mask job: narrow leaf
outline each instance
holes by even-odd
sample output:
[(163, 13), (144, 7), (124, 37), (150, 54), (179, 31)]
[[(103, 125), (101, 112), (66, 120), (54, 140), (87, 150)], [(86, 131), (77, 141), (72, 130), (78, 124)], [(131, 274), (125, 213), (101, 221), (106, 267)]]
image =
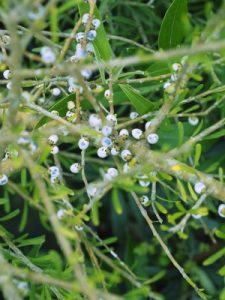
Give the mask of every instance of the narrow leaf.
[(169, 7), (165, 15), (161, 25), (158, 42), (159, 48), (163, 49), (167, 49), (174, 48), (179, 45), (182, 41), (186, 34), (187, 16), (187, 0), (174, 0), (170, 6)]

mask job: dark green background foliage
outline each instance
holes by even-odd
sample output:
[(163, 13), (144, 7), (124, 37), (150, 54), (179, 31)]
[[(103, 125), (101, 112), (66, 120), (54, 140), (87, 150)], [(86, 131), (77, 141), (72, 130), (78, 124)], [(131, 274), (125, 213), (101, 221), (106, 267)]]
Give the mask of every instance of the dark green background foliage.
[[(98, 263), (109, 291), (120, 296), (124, 299), (148, 299), (149, 291), (153, 291), (156, 299), (174, 300), (195, 300), (200, 299), (173, 265), (152, 233), (129, 192), (134, 190), (140, 196), (143, 191), (133, 179), (121, 178), (113, 187), (94, 207), (87, 222), (82, 239), (86, 239), (89, 247), (95, 247), (110, 259), (114, 268), (98, 257)], [(213, 33), (216, 16), (222, 6), (222, 1), (186, 0), (175, 1), (157, 0), (150, 5), (145, 1), (123, 1), (106, 0), (97, 2), (98, 13), (104, 24), (95, 43), (98, 61), (137, 55), (143, 59), (154, 51), (159, 51), (195, 46), (199, 41), (206, 44), (225, 40), (225, 31), (223, 18), (217, 32)], [(176, 260), (210, 299), (225, 300), (224, 282), (225, 278), (224, 260), (225, 254), (225, 219), (218, 216), (217, 208), (221, 202), (209, 195), (203, 204), (205, 215), (200, 219), (190, 218), (183, 232), (172, 233), (168, 229), (177, 224), (190, 210), (195, 203), (197, 197), (190, 184), (169, 175), (164, 172), (158, 172), (157, 181), (156, 208), (162, 219), (162, 225), (158, 222), (151, 205), (146, 208), (156, 228)], [(42, 204), (40, 193), (28, 170), (24, 166), (20, 171), (14, 172), (10, 177), (10, 184), (0, 188), (0, 231), (2, 252), (7, 260), (14, 266), (25, 268), (23, 260), (9, 245), (9, 241), (13, 242), (34, 265), (43, 269), (44, 273), (60, 280), (73, 281), (72, 268), (66, 261), (53, 233), (48, 214), (34, 207)], [(195, 67), (171, 110), (171, 116), (164, 120), (157, 131), (160, 139), (153, 149), (163, 154), (174, 148), (178, 147), (195, 135), (225, 117), (225, 102), (221, 100), (225, 90), (225, 53), (223, 45), (223, 51), (205, 52), (189, 58)], [(168, 96), (162, 89), (166, 78), (143, 83), (137, 82), (129, 84), (119, 81), (113, 85), (115, 110), (121, 123), (128, 120), (129, 113), (135, 110), (141, 115), (150, 111), (155, 112), (160, 108)], [(177, 159), (221, 181), (224, 180), (225, 154), (225, 129), (221, 126), (216, 132), (212, 132), (186, 153), (178, 155)], [(80, 151), (73, 139), (69, 138), (61, 143), (58, 158), (61, 164), (66, 185), (60, 185), (55, 190), (48, 185), (47, 190), (57, 208), (60, 208), (60, 201), (64, 196), (68, 196), (76, 214), (87, 200), (81, 175), (72, 175), (67, 171), (75, 159), (80, 159)], [(58, 33), (70, 33), (81, 12), (88, 11), (88, 6), (71, 1), (58, 1), (54, 13), (50, 13), (39, 29), (52, 32), (54, 38), (48, 37), (54, 43), (62, 45), (64, 38)], [(112, 68), (115, 80), (126, 80), (172, 73), (172, 64), (180, 61), (183, 57), (179, 55), (161, 61), (147, 60), (141, 64), (126, 66), (121, 70), (119, 66)], [(86, 173), (89, 183), (99, 178), (101, 173), (114, 164), (112, 159), (98, 160), (94, 150), (91, 148), (87, 150)], [(57, 299), (51, 285), (28, 280), (30, 289), (26, 299)], [(88, 277), (98, 289), (103, 288), (99, 270), (90, 258), (90, 253), (83, 241), (80, 246), (83, 251)], [(67, 103), (74, 95), (61, 95), (56, 101), (46, 89), (45, 94), (47, 101), (43, 107), (49, 111), (57, 110), (63, 118), (67, 110)], [(119, 272), (116, 267), (123, 269), (120, 263), (110, 253), (109, 248), (114, 250), (143, 286), (136, 288), (129, 280), (128, 272), (124, 275)], [(51, 124), (50, 119), (37, 115), (32, 127), (34, 139), (39, 143), (42, 134), (39, 130), (45, 124)], [(58, 292), (62, 299), (86, 299), (82, 294), (58, 287)], [(43, 151), (42, 156), (38, 158), (38, 163), (47, 178), (45, 168), (53, 164), (53, 157)], [(90, 81), (102, 84), (105, 90), (108, 73), (95, 71)], [(43, 43), (33, 37), (26, 48), (37, 55)], [(20, 1), (5, 1), (0, 6), (1, 11), (8, 11), (20, 5)], [(23, 62), (23, 68), (35, 69), (41, 66), (38, 62), (31, 61), (26, 57)], [(191, 113), (199, 115), (199, 124), (195, 127), (190, 124), (186, 115)], [(77, 221), (75, 217), (65, 223), (65, 230), (71, 233), (70, 229)], [(109, 246), (108, 250), (90, 233), (89, 227)], [(83, 112), (94, 111), (85, 98), (82, 104)], [(101, 92), (96, 99), (107, 108), (108, 104)], [(201, 114), (218, 102), (218, 104), (208, 115)], [(6, 95), (5, 87), (0, 85), (2, 100)], [(20, 20), (20, 26), (30, 27), (26, 20)], [(68, 232), (68, 238), (76, 249), (76, 243)], [(33, 201), (35, 205), (31, 205), (24, 199), (24, 195)], [(75, 47), (73, 42), (68, 53), (73, 54)], [(142, 119), (137, 127), (144, 129), (144, 124)], [(32, 83), (27, 82), (27, 90), (32, 90)], [(17, 125), (13, 130), (21, 132), (21, 128)], [(1, 116), (1, 121), (4, 126), (5, 117)], [(20, 112), (26, 114), (26, 110), (22, 108)], [(151, 196), (151, 185), (147, 192)], [(184, 101), (196, 97), (194, 101)], [(106, 32), (109, 36), (109, 45), (106, 36)], [(134, 124), (128, 128), (136, 128)], [(118, 36), (128, 39), (118, 39)]]

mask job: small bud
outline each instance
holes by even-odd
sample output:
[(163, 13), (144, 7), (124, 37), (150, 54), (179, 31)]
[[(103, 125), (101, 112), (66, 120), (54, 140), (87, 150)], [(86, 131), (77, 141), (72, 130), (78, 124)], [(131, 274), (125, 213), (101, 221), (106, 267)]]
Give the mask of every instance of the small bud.
[(105, 136), (107, 136), (111, 135), (112, 131), (113, 130), (111, 126), (103, 126), (102, 130), (102, 134)]

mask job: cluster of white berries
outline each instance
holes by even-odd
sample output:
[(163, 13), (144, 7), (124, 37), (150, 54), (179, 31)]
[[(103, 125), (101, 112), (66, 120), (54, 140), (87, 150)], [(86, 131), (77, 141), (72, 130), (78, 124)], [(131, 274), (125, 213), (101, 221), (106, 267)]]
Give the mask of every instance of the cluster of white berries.
[(50, 168), (49, 166), (50, 179), (51, 183), (55, 183), (58, 182), (58, 181), (60, 177), (60, 171), (58, 167), (56, 166), (51, 166)]
[(59, 151), (59, 149), (57, 145), (56, 144), (58, 141), (58, 135), (54, 134), (50, 136), (49, 135), (48, 142), (51, 146), (51, 153), (54, 155), (58, 153)]
[(108, 168), (107, 172), (104, 174), (104, 178), (108, 181), (110, 181), (114, 179), (118, 176), (118, 170), (115, 168)]
[(175, 83), (178, 78), (179, 71), (181, 70), (182, 66), (182, 65), (178, 63), (174, 63), (172, 66), (172, 68), (174, 72), (171, 76), (169, 81), (165, 82), (163, 87), (166, 93), (168, 94), (172, 94), (176, 91), (175, 90), (176, 83)]

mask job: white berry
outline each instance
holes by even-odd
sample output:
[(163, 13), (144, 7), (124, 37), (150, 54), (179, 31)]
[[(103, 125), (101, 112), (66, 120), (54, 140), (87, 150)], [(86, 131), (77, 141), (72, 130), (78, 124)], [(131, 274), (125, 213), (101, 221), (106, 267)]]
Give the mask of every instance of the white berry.
[(92, 24), (96, 30), (100, 25), (101, 23), (102, 22), (98, 19), (93, 19), (92, 22)]
[(7, 71), (6, 69), (3, 73), (3, 77), (8, 80), (9, 79), (11, 78), (11, 71), (7, 69)]
[(59, 176), (60, 172), (58, 167), (56, 166), (52, 166), (50, 167), (49, 168), (49, 172), (51, 176), (55, 177)]
[(118, 176), (118, 170), (115, 168), (109, 168), (107, 171), (108, 174), (110, 174), (110, 176), (114, 177)]
[(92, 43), (90, 42), (88, 43), (87, 43), (86, 47), (86, 51), (89, 53), (94, 53), (94, 47)]
[(51, 153), (54, 155), (58, 153), (59, 151), (59, 150), (58, 146), (53, 146), (51, 150)]
[(89, 185), (87, 188), (87, 192), (89, 196), (94, 197), (95, 196), (97, 192), (97, 188), (93, 185)]
[(116, 147), (112, 147), (111, 150), (111, 154), (114, 156), (118, 155), (119, 153), (118, 149)]
[(75, 225), (75, 229), (78, 231), (81, 231), (85, 228), (83, 226), (79, 225)]
[(82, 18), (82, 23), (85, 25), (88, 23), (90, 15), (91, 14), (87, 13), (83, 15)]
[(140, 186), (144, 187), (148, 187), (150, 184), (150, 183), (147, 179), (149, 178), (145, 175), (138, 177), (140, 178), (139, 182)]
[(144, 206), (145, 206), (149, 203), (149, 199), (148, 196), (144, 195), (140, 198), (141, 205), (142, 204)]
[(173, 70), (176, 72), (180, 70), (181, 68), (181, 64), (177, 63), (174, 63), (172, 66)]
[(41, 55), (42, 61), (47, 64), (51, 64), (55, 62), (56, 58), (56, 56), (54, 52), (53, 53), (52, 49), (46, 46), (42, 47), (40, 51)]
[(145, 130), (147, 130), (151, 125), (151, 121), (149, 121), (145, 123)]
[(87, 39), (90, 41), (94, 41), (97, 35), (96, 31), (95, 30), (91, 30), (87, 32)]
[(53, 96), (57, 96), (56, 97), (60, 95), (61, 94), (61, 90), (58, 88), (56, 87), (52, 89), (52, 92)]
[(130, 119), (135, 119), (140, 115), (136, 112), (131, 112), (130, 115)]
[(103, 147), (105, 146), (101, 147), (97, 150), (97, 153), (98, 157), (102, 158), (106, 158), (108, 156), (107, 151), (107, 147)]
[(112, 144), (112, 140), (108, 137), (104, 137), (101, 141), (102, 146), (107, 147), (111, 146)]
[(0, 186), (7, 184), (8, 180), (8, 176), (6, 174), (2, 174), (1, 176), (0, 174)]
[(120, 136), (128, 137), (129, 135), (129, 133), (127, 129), (121, 129), (119, 133), (119, 137)]
[(75, 174), (76, 174), (80, 171), (81, 167), (80, 163), (73, 163), (70, 167), (70, 171)]
[(130, 150), (126, 149), (122, 151), (121, 154), (121, 158), (125, 161), (127, 161), (131, 159), (132, 157), (132, 152), (131, 154)]
[(225, 204), (220, 204), (218, 208), (218, 212), (219, 216), (225, 218)]
[(198, 182), (194, 185), (194, 189), (197, 194), (201, 194), (205, 189), (206, 188), (204, 183), (200, 182)]
[(81, 150), (83, 150), (87, 149), (89, 145), (89, 141), (86, 139), (85, 138), (81, 138), (78, 143), (78, 145)]
[(189, 117), (188, 120), (189, 124), (193, 126), (195, 126), (199, 123), (199, 119), (196, 117)]
[(95, 114), (91, 114), (89, 117), (89, 125), (93, 128), (98, 128), (102, 126), (102, 122), (101, 118), (97, 115)]
[(83, 32), (78, 32), (76, 35), (76, 40), (78, 43), (84, 39), (85, 35), (85, 33)]
[(57, 218), (59, 219), (63, 219), (63, 218), (65, 215), (66, 210), (64, 209), (59, 209), (57, 212)]
[(149, 144), (156, 144), (158, 142), (159, 138), (159, 136), (157, 134), (153, 133), (152, 133), (147, 136), (147, 140)]
[(111, 90), (107, 89), (106, 91), (105, 89), (104, 96), (107, 100), (108, 99), (111, 97), (112, 97), (112, 93)]
[(106, 117), (107, 120), (110, 124), (115, 125), (117, 124), (117, 119), (116, 115), (112, 114), (108, 114)]
[(58, 135), (54, 134), (50, 136), (49, 135), (48, 141), (50, 144), (55, 145), (58, 141)]
[(102, 134), (105, 136), (109, 136), (112, 132), (112, 130), (113, 130), (111, 126), (103, 126), (102, 130)]
[(139, 140), (141, 138), (142, 134), (143, 133), (141, 129), (136, 128), (132, 130), (132, 135), (135, 139)]

